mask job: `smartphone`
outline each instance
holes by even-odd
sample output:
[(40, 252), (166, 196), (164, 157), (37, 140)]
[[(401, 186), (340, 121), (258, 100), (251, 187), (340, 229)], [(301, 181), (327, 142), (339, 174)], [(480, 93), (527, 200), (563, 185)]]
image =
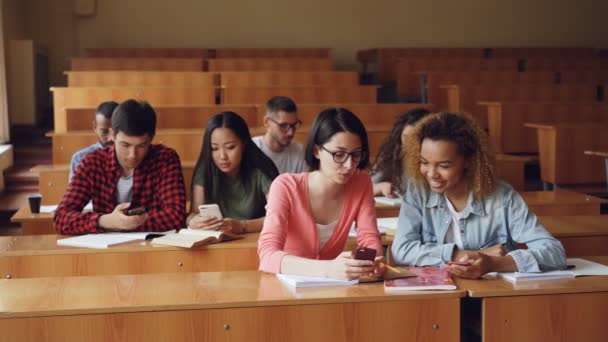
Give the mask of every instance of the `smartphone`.
[(452, 265), (465, 266), (469, 266), (473, 265), (469, 262), (453, 261), (451, 262), (449, 262), (448, 265)]
[(146, 211), (145, 207), (136, 207), (138, 208), (129, 209), (126, 211), (126, 215), (129, 216), (141, 215), (145, 213), (146, 213)]
[(202, 216), (216, 217), (218, 219), (223, 219), (223, 216), (219, 207), (217, 204), (204, 204), (206, 205), (201, 205), (198, 207), (199, 211), (199, 215)]
[(359, 246), (358, 245), (354, 252), (354, 258), (358, 260), (365, 260), (374, 261), (376, 256), (376, 251), (375, 249)]

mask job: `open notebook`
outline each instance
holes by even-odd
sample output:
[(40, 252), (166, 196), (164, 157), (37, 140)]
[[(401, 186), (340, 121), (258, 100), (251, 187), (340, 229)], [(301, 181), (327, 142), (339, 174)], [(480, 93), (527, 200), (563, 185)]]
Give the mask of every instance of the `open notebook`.
[(498, 277), (502, 278), (512, 283), (516, 284), (520, 282), (525, 282), (537, 280), (544, 280), (568, 278), (573, 278), (579, 276), (608, 275), (608, 266), (607, 266), (583, 259), (577, 258), (570, 258), (566, 260), (570, 269), (566, 270), (549, 271), (545, 272), (529, 273), (520, 272), (502, 273), (497, 273)]
[(276, 274), (277, 278), (279, 279), (284, 283), (292, 287), (298, 288), (313, 287), (334, 286), (338, 286), (353, 285), (358, 283), (358, 280), (339, 280), (330, 278), (305, 276), (296, 275), (280, 274)]
[(452, 278), (445, 268), (433, 266), (425, 267), (406, 266), (399, 268), (412, 273), (416, 276), (396, 279), (385, 280), (384, 285), (385, 291), (409, 291), (432, 290), (454, 290), (457, 288)]
[(83, 235), (57, 240), (57, 245), (62, 246), (80, 247), (89, 248), (107, 248), (136, 241), (141, 241), (176, 232), (174, 230), (173, 231), (163, 232), (157, 232), (115, 233), (109, 233), (91, 234)]
[(202, 230), (186, 228), (181, 230), (177, 233), (164, 235), (164, 236), (153, 239), (151, 244), (174, 246), (188, 248), (193, 248), (205, 245), (210, 244), (234, 240), (243, 238), (241, 236), (220, 231), (208, 230)]
[[(377, 226), (379, 231), (381, 235), (387, 234), (388, 235), (394, 235), (397, 228), (398, 217), (388, 217), (384, 218), (377, 218)], [(349, 237), (356, 237), (356, 233), (355, 224), (353, 223), (349, 232)]]
[(393, 198), (382, 196), (377, 196), (373, 198), (377, 204), (382, 204), (392, 206), (400, 206), (401, 204), (402, 199), (401, 197), (397, 197)]

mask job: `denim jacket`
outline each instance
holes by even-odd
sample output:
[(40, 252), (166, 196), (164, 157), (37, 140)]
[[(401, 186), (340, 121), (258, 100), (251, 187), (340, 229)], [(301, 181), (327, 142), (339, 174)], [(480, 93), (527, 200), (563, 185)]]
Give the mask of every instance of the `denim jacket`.
[[(471, 192), (459, 223), (464, 250), (477, 250), (501, 243), (510, 250), (508, 254), (514, 259), (519, 272), (535, 272), (566, 268), (565, 252), (561, 243), (550, 235), (530, 210), (520, 195), (508, 183), (498, 182), (495, 193), (476, 202)], [(392, 257), (397, 264), (403, 264), (423, 266), (432, 265), (441, 265), (450, 262), (456, 244), (445, 242), (446, 234), (452, 219), (443, 194), (432, 192), (427, 186), (410, 181), (401, 206), (398, 222), (398, 227), (392, 247)], [(517, 244), (526, 244), (528, 249), (517, 249)]]

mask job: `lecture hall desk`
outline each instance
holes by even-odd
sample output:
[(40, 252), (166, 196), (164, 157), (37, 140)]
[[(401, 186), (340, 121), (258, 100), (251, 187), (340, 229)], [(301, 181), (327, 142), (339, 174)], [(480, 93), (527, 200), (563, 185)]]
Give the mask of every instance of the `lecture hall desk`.
[[(18, 278), (60, 276), (82, 276), (157, 273), (170, 272), (200, 272), (246, 270), (257, 270), (259, 263), (257, 252), (259, 233), (243, 234), (243, 239), (205, 246), (194, 249), (186, 249), (168, 246), (155, 246), (147, 242), (140, 241), (104, 249), (96, 249), (58, 246), (56, 241), (67, 236), (53, 235), (29, 235), (0, 237), (0, 278)], [(356, 238), (349, 238), (345, 250), (354, 250), (357, 244)], [(389, 246), (393, 237), (383, 236), (383, 246)]]
[[(606, 317), (608, 317), (608, 276), (588, 276), (569, 279), (534, 281), (524, 284), (515, 285), (503, 280), (465, 280), (461, 279), (457, 281), (459, 288), (467, 290), (469, 297), (480, 298), (481, 304), (482, 342), (572, 341), (605, 342), (608, 335), (606, 328)], [(608, 265), (608, 255), (599, 257), (584, 257), (590, 260)]]
[(382, 283), (293, 290), (282, 284), (275, 276), (256, 271), (236, 271), (238, 272), (177, 273), (137, 275), (79, 277), (58, 277), (0, 280), (0, 329), (3, 341), (220, 341), (420, 341), (456, 342), (460, 340), (460, 300), (465, 294), (464, 290), (424, 292), (385, 293)]

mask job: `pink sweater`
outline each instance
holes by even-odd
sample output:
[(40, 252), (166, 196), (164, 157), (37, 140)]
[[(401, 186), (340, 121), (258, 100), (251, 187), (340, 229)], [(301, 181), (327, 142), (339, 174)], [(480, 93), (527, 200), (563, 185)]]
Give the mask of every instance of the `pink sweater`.
[(352, 223), (356, 221), (357, 229), (357, 241), (358, 245), (376, 249), (378, 257), (383, 253), (380, 235), (377, 228), (375, 207), (370, 176), (365, 172), (360, 171), (354, 174), (345, 187), (344, 202), (342, 211), (333, 234), (320, 251), (316, 224), (311, 210), (308, 189), (308, 173), (292, 174), (282, 174), (274, 180), (269, 190), (266, 217), (258, 243), (258, 252), (260, 259), (260, 270), (273, 273), (280, 273), (282, 258), (287, 254), (310, 259), (330, 260), (338, 256), (344, 250)]

